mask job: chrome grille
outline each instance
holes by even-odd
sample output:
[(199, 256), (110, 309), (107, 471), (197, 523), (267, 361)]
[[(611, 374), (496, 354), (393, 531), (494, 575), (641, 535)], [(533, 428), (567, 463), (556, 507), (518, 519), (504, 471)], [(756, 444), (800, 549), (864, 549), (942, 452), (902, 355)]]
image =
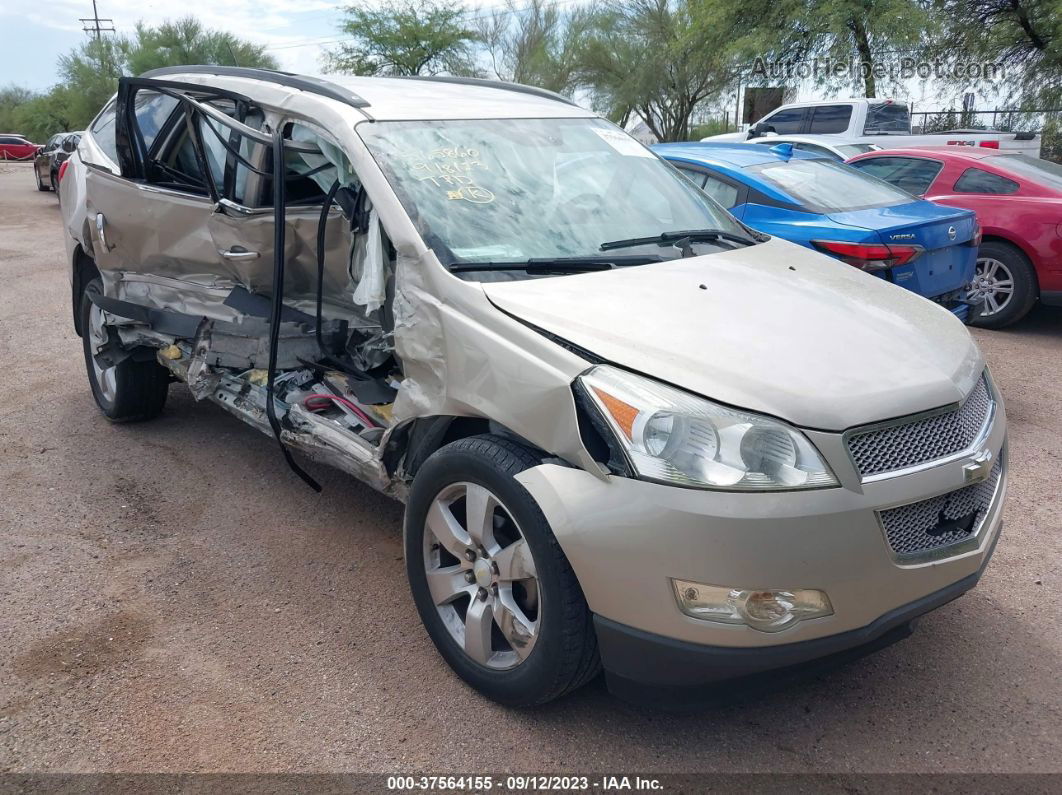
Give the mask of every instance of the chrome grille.
[(877, 512), (888, 543), (897, 558), (910, 557), (938, 551), (977, 537), (981, 526), (997, 490), (1002, 471), (1002, 452), (988, 478), (980, 483), (967, 486), (952, 492), (914, 503)]
[(900, 423), (852, 433), (847, 438), (848, 450), (860, 474), (864, 478), (929, 462), (962, 452), (973, 445), (989, 418), (993, 403), (986, 376), (982, 375), (972, 392), (957, 409), (905, 423)]

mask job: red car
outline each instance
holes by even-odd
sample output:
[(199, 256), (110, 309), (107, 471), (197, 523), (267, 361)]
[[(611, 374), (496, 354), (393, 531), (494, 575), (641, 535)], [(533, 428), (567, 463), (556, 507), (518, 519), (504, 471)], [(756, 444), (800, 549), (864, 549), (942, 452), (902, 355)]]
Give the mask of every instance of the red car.
[(40, 146), (29, 141), (22, 136), (14, 134), (0, 134), (0, 161), (5, 160), (28, 160), (33, 158)]
[(1001, 329), (1025, 316), (1038, 299), (1044, 304), (1062, 305), (1062, 165), (1020, 154), (1006, 154), (988, 148), (919, 147), (871, 152), (855, 156), (847, 161), (850, 165), (933, 202), (975, 211), (983, 231), (975, 278), (969, 294), (972, 301), (983, 299), (985, 304), (976, 325)]

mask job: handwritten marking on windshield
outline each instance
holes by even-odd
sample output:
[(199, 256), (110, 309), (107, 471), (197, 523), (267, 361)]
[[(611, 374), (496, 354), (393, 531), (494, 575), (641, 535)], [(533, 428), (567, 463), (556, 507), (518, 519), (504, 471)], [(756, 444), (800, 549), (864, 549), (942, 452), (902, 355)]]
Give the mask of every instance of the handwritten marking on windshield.
[(462, 200), (477, 204), (485, 204), (495, 201), (495, 196), (491, 191), (477, 185), (470, 174), (474, 172), (490, 171), (489, 167), (481, 160), (477, 149), (468, 147), (439, 147), (426, 153), (419, 152), (408, 155), (405, 160), (414, 178), (419, 182), (430, 182), (433, 186), (444, 189), (448, 200)]

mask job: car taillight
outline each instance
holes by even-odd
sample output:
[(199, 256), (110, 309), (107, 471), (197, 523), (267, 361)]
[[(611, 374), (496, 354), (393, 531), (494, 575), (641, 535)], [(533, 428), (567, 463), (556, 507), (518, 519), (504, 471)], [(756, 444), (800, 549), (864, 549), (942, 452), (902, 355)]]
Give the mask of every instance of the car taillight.
[(983, 231), (980, 223), (975, 223), (973, 236), (969, 242), (970, 245), (978, 248), (981, 244), (983, 235)]
[(57, 173), (58, 179), (60, 183), (66, 171), (69, 166), (69, 160), (64, 160), (60, 165)]
[(979, 142), (979, 146), (987, 148), (997, 149), (1001, 148), (998, 140), (983, 140)]
[(915, 245), (905, 245), (867, 244), (816, 240), (811, 243), (819, 249), (834, 256), (851, 265), (867, 271), (881, 270), (906, 264), (912, 261), (922, 253), (922, 247)]

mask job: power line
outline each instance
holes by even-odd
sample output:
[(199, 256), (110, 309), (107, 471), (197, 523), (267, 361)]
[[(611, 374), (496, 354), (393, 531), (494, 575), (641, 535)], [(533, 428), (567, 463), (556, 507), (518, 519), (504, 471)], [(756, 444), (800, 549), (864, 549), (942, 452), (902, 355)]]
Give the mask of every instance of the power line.
[[(114, 33), (115, 29), (113, 23), (113, 19), (107, 18), (99, 18), (98, 13), (96, 0), (93, 0), (93, 18), (78, 18), (83, 25), (84, 32), (90, 33), (94, 33), (96, 40), (100, 40), (102, 32), (109, 32)], [(107, 22), (106, 26), (100, 25)]]

